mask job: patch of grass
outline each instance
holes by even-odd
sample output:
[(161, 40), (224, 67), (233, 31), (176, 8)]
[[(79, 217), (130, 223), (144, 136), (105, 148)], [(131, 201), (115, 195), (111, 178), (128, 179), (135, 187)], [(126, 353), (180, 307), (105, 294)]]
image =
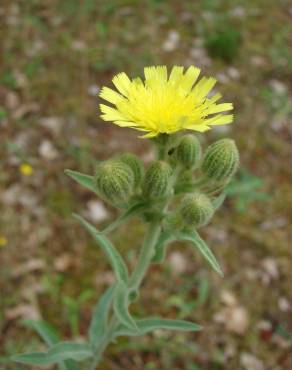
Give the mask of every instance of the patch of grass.
[(216, 31), (207, 36), (205, 42), (209, 55), (213, 58), (219, 58), (225, 62), (230, 63), (234, 61), (238, 54), (240, 46), (241, 38), (241, 34), (239, 30), (233, 27), (229, 26), (221, 30)]

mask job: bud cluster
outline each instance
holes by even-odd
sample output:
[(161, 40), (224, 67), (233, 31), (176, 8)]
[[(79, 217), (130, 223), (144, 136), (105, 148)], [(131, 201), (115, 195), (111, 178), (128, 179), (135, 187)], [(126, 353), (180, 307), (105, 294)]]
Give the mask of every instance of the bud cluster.
[[(165, 215), (165, 227), (172, 230), (188, 227), (200, 227), (206, 225), (212, 217), (215, 211), (213, 204), (214, 195), (224, 189), (238, 168), (239, 160), (239, 155), (234, 141), (230, 139), (219, 140), (209, 146), (203, 154), (200, 142), (194, 135), (186, 135), (171, 141), (165, 135), (155, 141), (159, 147), (160, 153), (164, 153), (160, 160), (153, 161), (145, 171), (141, 160), (135, 155), (126, 153), (114, 159), (102, 163), (98, 166), (95, 177), (95, 184), (97, 191), (105, 200), (118, 207), (128, 206), (135, 200), (148, 200), (153, 207), (145, 216), (150, 215), (161, 214), (160, 200), (173, 200), (176, 205), (175, 210)], [(179, 207), (174, 200), (183, 195)]]
[(233, 140), (229, 139), (225, 139), (219, 140), (209, 146), (203, 155), (200, 143), (196, 137), (192, 135), (187, 135), (182, 137), (177, 146), (173, 149), (171, 163), (179, 167), (180, 171), (177, 177), (174, 188), (175, 195), (186, 194), (182, 199), (180, 205), (166, 218), (166, 228), (178, 229), (191, 226), (198, 228), (207, 224), (214, 214), (215, 210), (212, 202), (216, 193), (223, 190), (237, 170), (239, 163), (239, 154), (236, 146)]

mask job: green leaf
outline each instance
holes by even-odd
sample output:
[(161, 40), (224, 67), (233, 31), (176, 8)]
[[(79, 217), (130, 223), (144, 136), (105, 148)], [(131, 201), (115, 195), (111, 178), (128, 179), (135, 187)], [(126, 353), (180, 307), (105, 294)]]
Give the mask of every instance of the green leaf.
[(105, 332), (107, 324), (109, 311), (113, 296), (115, 287), (115, 285), (108, 288), (99, 301), (96, 306), (94, 310), (89, 328), (89, 336), (90, 342), (93, 346), (95, 348), (98, 346), (99, 340)]
[(182, 320), (176, 320), (157, 318), (146, 318), (148, 319), (136, 320), (136, 324), (140, 332), (134, 332), (130, 330), (126, 327), (122, 326), (117, 330), (116, 335), (119, 336), (130, 335), (128, 336), (142, 335), (150, 332), (157, 329), (177, 330), (182, 331), (199, 331), (203, 329), (200, 325), (190, 322)]
[(102, 229), (102, 233), (107, 234), (126, 222), (128, 220), (132, 218), (137, 215), (141, 214), (144, 211), (149, 207), (149, 202), (142, 201), (134, 204), (113, 222), (103, 230)]
[(127, 283), (128, 279), (128, 270), (126, 265), (122, 257), (105, 235), (101, 233), (92, 225), (88, 222), (82, 217), (76, 214), (72, 215), (87, 229), (92, 236), (97, 242), (107, 256), (112, 267), (116, 275), (117, 281)]
[(155, 247), (155, 253), (152, 259), (152, 262), (155, 263), (160, 263), (164, 261), (166, 252), (167, 245), (171, 242), (175, 240), (175, 238), (172, 231), (165, 231), (163, 232), (162, 232)]
[(226, 198), (226, 193), (222, 192), (224, 193), (222, 193), (212, 201), (212, 205), (213, 205), (215, 211), (219, 209), (224, 202)]
[(83, 174), (79, 172), (67, 169), (64, 172), (70, 177), (74, 180), (81, 185), (97, 194), (96, 187), (95, 189), (94, 182), (94, 177), (89, 175)]
[(120, 322), (133, 331), (137, 333), (138, 329), (135, 323), (135, 321), (131, 316), (128, 310), (129, 303), (128, 294), (129, 294), (128, 289), (125, 283), (121, 282), (119, 282), (116, 287), (115, 290), (113, 306), (114, 307), (114, 311)]
[(38, 352), (22, 354), (13, 356), (12, 359), (13, 361), (25, 364), (29, 364), (41, 366), (46, 366), (60, 362), (68, 359), (72, 359), (76, 361), (82, 361), (88, 358), (94, 356), (89, 345), (85, 343), (60, 342), (50, 348), (47, 352)]
[(216, 272), (222, 276), (223, 276), (223, 273), (218, 262), (217, 262), (216, 258), (210, 249), (204, 241), (200, 238), (199, 234), (195, 231), (188, 231), (184, 230), (184, 231), (179, 232), (178, 237), (179, 240), (183, 241), (187, 241), (189, 242), (199, 250), (203, 256), (209, 263)]
[(52, 346), (58, 342), (59, 340), (59, 336), (56, 331), (51, 325), (46, 322), (42, 320), (26, 320), (22, 323), (28, 327), (36, 331), (48, 346)]
[[(25, 325), (34, 330), (35, 330), (48, 346), (51, 347), (56, 344), (59, 340), (59, 336), (55, 328), (45, 321), (43, 320), (26, 320), (25, 319), (24, 324)], [(75, 364), (73, 360), (66, 360), (66, 361), (59, 363), (59, 366), (60, 370), (77, 370), (76, 364)]]

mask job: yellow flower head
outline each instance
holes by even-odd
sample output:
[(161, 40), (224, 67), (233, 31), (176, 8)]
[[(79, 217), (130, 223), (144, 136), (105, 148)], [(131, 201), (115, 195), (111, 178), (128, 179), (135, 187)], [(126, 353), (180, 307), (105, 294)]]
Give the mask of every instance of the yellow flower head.
[(107, 121), (111, 121), (122, 127), (131, 127), (148, 133), (142, 137), (154, 137), (161, 133), (170, 134), (185, 129), (203, 132), (211, 128), (209, 126), (227, 124), (233, 122), (233, 115), (226, 115), (221, 113), (234, 109), (231, 103), (215, 103), (222, 97), (218, 92), (211, 97), (207, 97), (217, 81), (213, 78), (203, 77), (196, 83), (200, 73), (200, 69), (193, 66), (189, 67), (184, 74), (184, 67), (174, 66), (168, 77), (167, 66), (153, 66), (144, 68), (145, 81), (139, 78), (131, 79), (124, 73), (117, 74), (112, 80), (118, 92), (104, 86), (100, 93), (100, 97), (111, 103), (113, 107), (101, 103), (100, 108), (102, 113), (101, 118)]
[(33, 171), (33, 169), (29, 164), (25, 163), (24, 163), (20, 165), (19, 169), (21, 173), (25, 176), (29, 176), (32, 175)]
[(0, 236), (0, 247), (2, 247), (6, 246), (8, 242), (7, 238), (1, 235)]

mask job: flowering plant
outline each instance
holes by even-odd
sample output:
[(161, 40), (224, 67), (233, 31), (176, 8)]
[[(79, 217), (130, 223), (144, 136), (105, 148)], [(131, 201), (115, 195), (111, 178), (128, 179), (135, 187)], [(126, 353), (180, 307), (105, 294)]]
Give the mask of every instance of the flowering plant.
[[(100, 96), (114, 106), (101, 105), (102, 118), (123, 127), (130, 127), (145, 132), (143, 137), (151, 138), (156, 149), (156, 158), (145, 171), (141, 160), (133, 154), (126, 153), (98, 164), (94, 175), (88, 175), (66, 169), (67, 175), (115, 207), (121, 209), (121, 215), (104, 229), (100, 231), (79, 215), (73, 215), (92, 236), (106, 255), (115, 275), (115, 281), (104, 293), (94, 309), (88, 331), (88, 340), (84, 342), (60, 341), (52, 327), (44, 321), (35, 321), (30, 323), (48, 345), (47, 351), (15, 355), (12, 360), (22, 363), (43, 366), (57, 364), (60, 370), (77, 370), (79, 362), (87, 362), (86, 369), (94, 370), (98, 365), (107, 346), (118, 337), (143, 335), (157, 329), (166, 329), (188, 331), (200, 331), (202, 326), (187, 321), (155, 317), (141, 318), (134, 317), (130, 312), (131, 303), (139, 298), (139, 288), (150, 265), (164, 261), (168, 245), (174, 241), (185, 241), (197, 249), (216, 272), (223, 275), (215, 256), (200, 236), (197, 229), (206, 225), (225, 199), (224, 189), (238, 168), (239, 160), (238, 151), (233, 140), (223, 139), (211, 144), (203, 153), (199, 140), (192, 134), (184, 135), (179, 132), (186, 129), (202, 132), (208, 130), (211, 126), (232, 123), (233, 115), (221, 113), (232, 109), (232, 103), (216, 103), (222, 96), (218, 93), (208, 98), (208, 94), (215, 84), (214, 78), (203, 78), (196, 84), (200, 72), (198, 68), (190, 67), (184, 74), (183, 67), (174, 67), (168, 77), (166, 67), (147, 67), (145, 71), (145, 82), (138, 78), (130, 80), (124, 72), (114, 77), (113, 82), (119, 92), (103, 87)], [(147, 230), (136, 265), (130, 275), (124, 259), (109, 239), (108, 234), (134, 217), (139, 217), (149, 226)]]

